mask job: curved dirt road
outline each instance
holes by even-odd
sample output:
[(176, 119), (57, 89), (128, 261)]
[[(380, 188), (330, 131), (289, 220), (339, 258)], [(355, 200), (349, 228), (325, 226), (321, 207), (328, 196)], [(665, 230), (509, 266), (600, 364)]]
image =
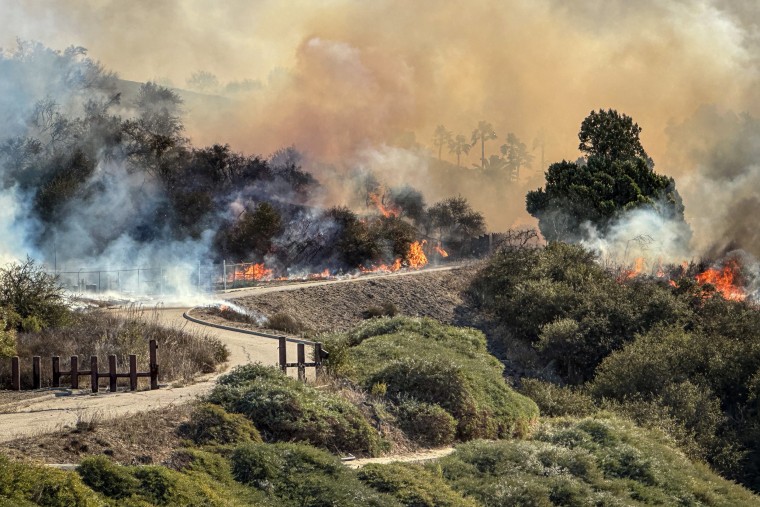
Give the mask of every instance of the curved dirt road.
[[(87, 421), (93, 418), (104, 420), (127, 414), (158, 409), (174, 404), (188, 402), (210, 391), (221, 372), (200, 378), (193, 384), (182, 387), (163, 387), (155, 391), (148, 391), (87, 394), (73, 394), (66, 390), (54, 391), (47, 395), (0, 407), (5, 412), (0, 414), (0, 442), (9, 441), (20, 437), (56, 431), (68, 426), (73, 428), (79, 420)], [(230, 352), (227, 368), (254, 362), (276, 365), (278, 360), (278, 342), (274, 339), (204, 326), (184, 319), (183, 314), (190, 306), (173, 308), (160, 308), (156, 310), (161, 320), (168, 325), (214, 334), (226, 344)], [(360, 277), (351, 279), (307, 282), (288, 285), (257, 287), (232, 291), (216, 295), (217, 299), (228, 300), (255, 294), (262, 294), (330, 284), (347, 283), (379, 276), (387, 277), (410, 276), (435, 271), (455, 269), (455, 265), (417, 271)], [(289, 343), (288, 356), (295, 357), (296, 344)], [(161, 350), (159, 349), (159, 365), (161, 362)]]

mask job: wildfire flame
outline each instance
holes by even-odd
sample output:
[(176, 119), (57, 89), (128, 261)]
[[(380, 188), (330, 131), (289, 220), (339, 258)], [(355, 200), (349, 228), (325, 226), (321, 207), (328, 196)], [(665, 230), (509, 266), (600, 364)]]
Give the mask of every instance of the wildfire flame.
[(423, 240), (422, 242), (417, 241), (411, 244), (407, 256), (407, 261), (410, 268), (415, 269), (419, 269), (425, 266), (428, 262), (427, 258), (423, 250), (423, 247), (427, 241)]
[(401, 215), (401, 211), (398, 207), (390, 205), (385, 205), (382, 199), (379, 194), (369, 194), (369, 199), (375, 206), (380, 213), (386, 218), (391, 217), (397, 217)]
[(725, 299), (735, 301), (741, 301), (745, 300), (747, 296), (745, 290), (736, 283), (740, 273), (740, 265), (734, 260), (730, 260), (724, 264), (723, 268), (717, 269), (711, 268), (695, 276), (696, 280), (699, 285), (711, 284)]
[(265, 267), (264, 263), (256, 263), (258, 264), (253, 264), (241, 269), (236, 269), (233, 275), (233, 279), (247, 281), (258, 281), (271, 279), (273, 271)]
[(360, 271), (365, 274), (370, 273), (390, 273), (398, 271), (402, 268), (402, 262), (400, 258), (396, 258), (394, 263), (389, 265), (385, 264), (382, 264), (368, 268), (360, 266)]
[(449, 254), (443, 249), (440, 243), (438, 243), (434, 248), (435, 250), (441, 257), (446, 258), (447, 258)]
[(634, 264), (632, 267), (632, 269), (623, 271), (622, 275), (622, 279), (626, 280), (635, 278), (643, 273), (645, 268), (645, 260), (643, 257), (639, 257), (634, 260)]

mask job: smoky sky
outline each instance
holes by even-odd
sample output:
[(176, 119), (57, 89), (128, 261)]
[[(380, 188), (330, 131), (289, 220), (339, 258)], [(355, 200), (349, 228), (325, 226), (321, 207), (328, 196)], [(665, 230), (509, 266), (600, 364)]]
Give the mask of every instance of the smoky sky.
[[(577, 158), (579, 122), (593, 109), (614, 108), (632, 117), (643, 128), (642, 141), (659, 172), (674, 176), (681, 188), (697, 246), (706, 249), (714, 236), (741, 234), (751, 227), (717, 227), (713, 216), (737, 216), (717, 201), (709, 212), (699, 205), (709, 185), (720, 185), (722, 171), (743, 171), (735, 165), (720, 162), (719, 147), (707, 141), (699, 152), (682, 148), (703, 138), (704, 127), (692, 136), (687, 125), (699, 123), (703, 107), (714, 107), (728, 115), (758, 115), (758, 61), (760, 9), (755, 1), (655, 1), (627, 2), (622, 0), (450, 1), (224, 1), (27, 1), (0, 0), (0, 45), (11, 46), (15, 36), (38, 40), (53, 48), (79, 44), (126, 80), (164, 79), (182, 88), (190, 74), (201, 69), (215, 74), (222, 83), (252, 78), (262, 86), (234, 100), (230, 107), (205, 107), (203, 102), (187, 104), (187, 131), (195, 144), (230, 143), (236, 150), (266, 154), (291, 143), (306, 153), (318, 178), (320, 167), (330, 166), (332, 172), (367, 165), (396, 183), (403, 180), (422, 187), (432, 176), (420, 154), (432, 145), (432, 132), (438, 123), (468, 138), (480, 119), (492, 122), (499, 138), (486, 146), (487, 155), (497, 152), (508, 132), (515, 132), (530, 148), (540, 129), (546, 131), (546, 162)], [(497, 229), (528, 222), (519, 196), (506, 200), (466, 184), (472, 164), (478, 162), (479, 151), (475, 148), (465, 160), (462, 178), (464, 192), (487, 216), (489, 226)], [(537, 188), (543, 179), (537, 150), (535, 164), (524, 183), (526, 188)], [(412, 140), (407, 151), (397, 151), (400, 139)], [(736, 201), (754, 202), (752, 194)]]

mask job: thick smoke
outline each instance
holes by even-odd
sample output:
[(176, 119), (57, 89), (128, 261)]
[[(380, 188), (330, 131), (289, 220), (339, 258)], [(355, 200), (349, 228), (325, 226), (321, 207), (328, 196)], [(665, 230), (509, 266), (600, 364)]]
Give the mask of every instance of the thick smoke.
[[(188, 134), (196, 145), (230, 141), (234, 149), (267, 154), (290, 142), (309, 155), (304, 164), (321, 181), (346, 181), (346, 176), (369, 169), (385, 181), (409, 183), (423, 189), (429, 202), (461, 192), (486, 213), (489, 226), (496, 231), (529, 220), (523, 211), (525, 190), (541, 185), (540, 149), (534, 150), (533, 170), (512, 188), (475, 175), (472, 164), (480, 162), (477, 147), (463, 160), (465, 168), (436, 163), (429, 155), (433, 130), (438, 123), (467, 137), (480, 119), (492, 122), (500, 139), (486, 144), (486, 156), (495, 153), (508, 132), (514, 132), (531, 147), (543, 128), (546, 163), (576, 157), (577, 125), (592, 109), (612, 107), (631, 116), (643, 127), (642, 140), (661, 173), (675, 176), (683, 196), (697, 254), (743, 246), (757, 255), (757, 234), (751, 220), (759, 205), (751, 190), (757, 186), (757, 172), (745, 145), (752, 137), (752, 127), (740, 127), (742, 111), (757, 115), (759, 20), (757, 3), (716, 0), (624, 2), (492, 1), (417, 3), (387, 0), (369, 3), (338, 0), (316, 3), (178, 1), (92, 2), (55, 1), (28, 3), (0, 0), (2, 32), (60, 47), (75, 43), (89, 47), (107, 66), (138, 82), (161, 76), (181, 87), (196, 70), (210, 71), (223, 83), (253, 81), (257, 86), (218, 88), (228, 98), (187, 98)], [(704, 136), (719, 123), (693, 114), (705, 105), (716, 105), (718, 120), (738, 125)], [(327, 185), (323, 204), (347, 203), (346, 185)], [(634, 235), (622, 231), (616, 242)], [(444, 148), (444, 159), (456, 161)]]

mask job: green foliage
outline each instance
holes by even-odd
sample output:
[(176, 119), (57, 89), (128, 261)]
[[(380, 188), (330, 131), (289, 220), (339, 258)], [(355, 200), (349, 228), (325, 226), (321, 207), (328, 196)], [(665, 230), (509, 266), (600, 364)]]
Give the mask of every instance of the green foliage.
[(209, 401), (220, 405), (229, 412), (242, 414), (254, 423), (267, 441), (301, 441), (338, 452), (347, 452), (374, 455), (380, 450), (380, 437), (364, 418), (357, 408), (338, 395), (325, 392), (286, 376), (278, 369), (253, 364), (239, 367), (221, 378), (209, 397)]
[(363, 318), (368, 319), (380, 317), (392, 317), (398, 314), (398, 310), (395, 304), (391, 302), (387, 302), (379, 306), (371, 306), (366, 309), (362, 314)]
[(42, 466), (9, 461), (6, 457), (0, 455), (0, 505), (18, 507), (41, 505), (51, 507), (67, 507), (71, 506), (92, 507), (102, 505), (97, 496), (87, 488), (76, 474), (72, 472), (66, 472)]
[[(457, 425), (456, 419), (440, 405), (422, 402), (412, 399), (407, 399), (399, 402), (396, 410), (400, 428), (411, 438), (423, 445), (431, 447), (443, 446), (452, 443), (456, 435)], [(374, 384), (373, 386), (385, 384)]]
[(218, 239), (221, 243), (222, 252), (240, 261), (253, 258), (261, 258), (271, 250), (273, 238), (279, 233), (282, 227), (282, 219), (280, 214), (269, 202), (262, 202), (252, 211), (246, 210), (236, 221), (223, 231)]
[(446, 243), (454, 251), (461, 251), (469, 241), (485, 233), (485, 220), (482, 214), (473, 210), (465, 198), (458, 197), (444, 200), (434, 204), (428, 209), (427, 216), (425, 220), (425, 227), (428, 233), (434, 235), (439, 239), (445, 239)]
[(65, 302), (64, 288), (59, 284), (56, 276), (46, 273), (43, 268), (30, 258), (20, 263), (12, 263), (0, 268), (0, 307), (4, 307), (4, 319), (6, 327), (14, 324), (18, 330), (61, 326), (69, 320), (70, 312)]
[(380, 382), (386, 385), (386, 397), (396, 404), (411, 398), (423, 403), (438, 405), (457, 420), (457, 436), (463, 439), (482, 438), (500, 438), (526, 434), (532, 422), (539, 414), (534, 403), (511, 390), (502, 379), (503, 366), (486, 351), (484, 335), (476, 330), (442, 325), (430, 319), (418, 319), (398, 317), (390, 319), (374, 319), (361, 325), (352, 332), (325, 338), (325, 345), (330, 354), (327, 364), (331, 372), (347, 376), (368, 390)]
[(232, 454), (231, 459), (233, 474), (236, 480), (281, 499), (288, 501), (288, 505), (337, 507), (372, 506), (394, 506), (398, 503), (374, 491), (360, 482), (338, 459), (323, 451), (301, 444), (279, 443), (281, 444), (248, 444), (237, 447)]
[(367, 465), (358, 471), (358, 476), (361, 481), (378, 491), (392, 495), (405, 506), (416, 507), (475, 507), (477, 504), (471, 500), (465, 498), (455, 491), (439, 476), (435, 475), (421, 466), (412, 464), (392, 463), (387, 465), (373, 464)]
[(538, 405), (541, 415), (549, 417), (570, 416), (587, 416), (597, 411), (592, 397), (580, 389), (567, 386), (559, 386), (555, 384), (537, 379), (523, 378), (521, 382), (520, 393), (532, 399)]
[(261, 437), (258, 431), (251, 423), (241, 415), (228, 413), (221, 407), (208, 403), (202, 403), (195, 408), (191, 414), (189, 421), (180, 426), (179, 433), (183, 438), (188, 438), (198, 445), (217, 444), (221, 445), (248, 442), (261, 442)]
[(77, 471), (85, 484), (95, 491), (109, 498), (116, 499), (121, 499), (129, 497), (136, 493), (140, 483), (137, 479), (133, 477), (128, 469), (114, 463), (105, 456), (86, 457), (79, 465)]
[(365, 264), (379, 258), (381, 251), (376, 237), (372, 234), (368, 225), (357, 217), (352, 211), (345, 207), (336, 207), (328, 211), (328, 216), (334, 220), (340, 228), (340, 235), (336, 245), (342, 261), (347, 265), (353, 267)]
[(654, 172), (638, 139), (639, 127), (628, 117), (612, 110), (591, 113), (583, 122), (579, 136), (581, 142), (580, 149), (589, 156), (582, 164), (564, 161), (551, 165), (546, 173), (546, 187), (528, 193), (526, 197), (527, 211), (539, 220), (539, 228), (547, 241), (579, 239), (584, 235), (583, 224), (588, 221), (602, 231), (624, 211), (644, 207), (651, 208), (662, 216), (682, 221), (684, 238), (688, 239), (688, 228), (684, 221), (684, 209), (681, 198), (675, 188), (675, 181), (671, 178)]
[[(553, 361), (562, 376), (574, 384), (591, 378), (598, 363), (610, 353), (633, 339), (635, 334), (660, 324), (685, 322), (692, 314), (688, 302), (677, 296), (664, 284), (636, 281), (621, 283), (596, 263), (594, 256), (580, 247), (557, 242), (542, 248), (507, 248), (496, 253), (474, 279), (468, 291), (473, 303), (480, 308), (493, 323), (501, 327), (503, 340), (516, 340), (536, 346), (545, 362)], [(497, 347), (504, 349), (506, 344), (496, 342)]]
[(754, 505), (758, 499), (747, 491), (717, 476), (706, 467), (690, 462), (659, 433), (642, 430), (618, 419), (605, 417), (578, 420), (562, 419), (544, 423), (529, 441), (472, 442), (460, 445), (454, 454), (440, 460), (438, 464), (445, 480), (458, 491), (485, 506), (520, 505), (627, 505), (652, 504), (675, 505)]

